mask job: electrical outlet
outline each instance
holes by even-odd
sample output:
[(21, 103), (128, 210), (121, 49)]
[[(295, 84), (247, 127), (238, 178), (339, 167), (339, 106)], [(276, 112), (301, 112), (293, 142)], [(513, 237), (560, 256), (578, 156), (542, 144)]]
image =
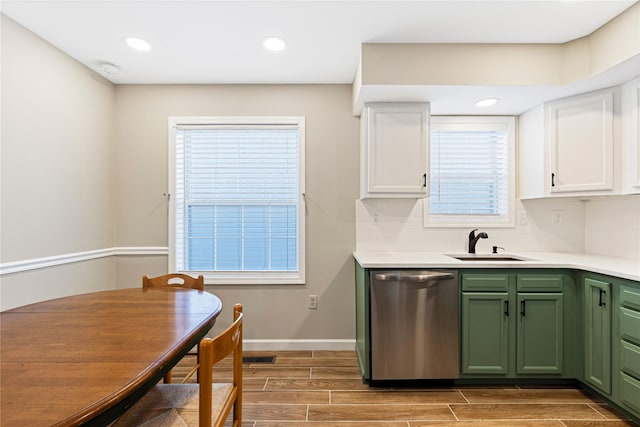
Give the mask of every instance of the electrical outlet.
[(308, 308), (311, 309), (317, 309), (317, 295), (309, 295), (308, 304)]
[(520, 211), (519, 214), (519, 219), (518, 221), (519, 225), (527, 225), (528, 220), (526, 211)]
[(555, 226), (559, 225), (562, 223), (563, 215), (563, 211), (561, 210), (553, 210), (552, 213), (552, 225)]

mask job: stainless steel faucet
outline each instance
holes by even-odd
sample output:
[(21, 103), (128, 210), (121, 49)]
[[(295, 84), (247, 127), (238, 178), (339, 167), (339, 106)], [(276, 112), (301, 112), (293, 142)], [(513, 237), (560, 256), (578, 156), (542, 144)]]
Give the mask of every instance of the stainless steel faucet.
[(476, 246), (477, 242), (480, 238), (484, 238), (484, 239), (488, 238), (488, 237), (487, 233), (483, 232), (481, 232), (476, 235), (475, 232), (479, 229), (473, 229), (469, 234), (469, 238), (468, 251), (471, 255), (476, 253)]

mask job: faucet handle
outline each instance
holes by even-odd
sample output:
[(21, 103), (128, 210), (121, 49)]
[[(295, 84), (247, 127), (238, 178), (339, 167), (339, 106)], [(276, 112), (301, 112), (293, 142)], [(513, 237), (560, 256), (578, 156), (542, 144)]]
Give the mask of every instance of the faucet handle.
[(469, 233), (469, 239), (471, 239), (475, 238), (475, 231), (479, 230), (478, 229), (478, 228), (474, 229)]
[(497, 254), (499, 252), (496, 250), (500, 249), (504, 251), (505, 249), (505, 248), (497, 246), (493, 246), (492, 248), (492, 252), (493, 254)]

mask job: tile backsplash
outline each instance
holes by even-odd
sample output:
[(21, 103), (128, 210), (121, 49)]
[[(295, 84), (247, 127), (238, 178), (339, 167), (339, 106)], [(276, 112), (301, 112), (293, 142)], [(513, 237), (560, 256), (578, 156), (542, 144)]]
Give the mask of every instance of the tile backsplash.
[[(536, 199), (516, 203), (516, 226), (507, 228), (480, 228), (488, 234), (490, 238), (479, 240), (477, 248), (478, 253), (488, 253), (494, 245), (503, 247), (507, 252), (530, 251), (545, 251), (579, 253), (591, 253), (626, 258), (640, 258), (640, 196), (619, 196), (615, 197), (594, 197), (584, 200), (572, 198)], [(417, 251), (440, 252), (465, 252), (468, 232), (475, 227), (423, 228), (422, 201), (410, 199), (366, 199), (356, 201), (356, 251)]]
[(595, 197), (585, 202), (585, 252), (589, 253), (637, 260), (640, 264), (640, 195), (630, 195), (628, 196), (615, 196)]

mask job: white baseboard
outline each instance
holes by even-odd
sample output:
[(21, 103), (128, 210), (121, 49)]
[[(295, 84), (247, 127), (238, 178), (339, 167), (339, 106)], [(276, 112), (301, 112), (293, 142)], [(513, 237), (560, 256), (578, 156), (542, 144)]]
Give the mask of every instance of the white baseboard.
[(356, 341), (353, 339), (243, 339), (243, 351), (275, 351), (298, 350), (329, 350), (334, 351), (355, 350)]

